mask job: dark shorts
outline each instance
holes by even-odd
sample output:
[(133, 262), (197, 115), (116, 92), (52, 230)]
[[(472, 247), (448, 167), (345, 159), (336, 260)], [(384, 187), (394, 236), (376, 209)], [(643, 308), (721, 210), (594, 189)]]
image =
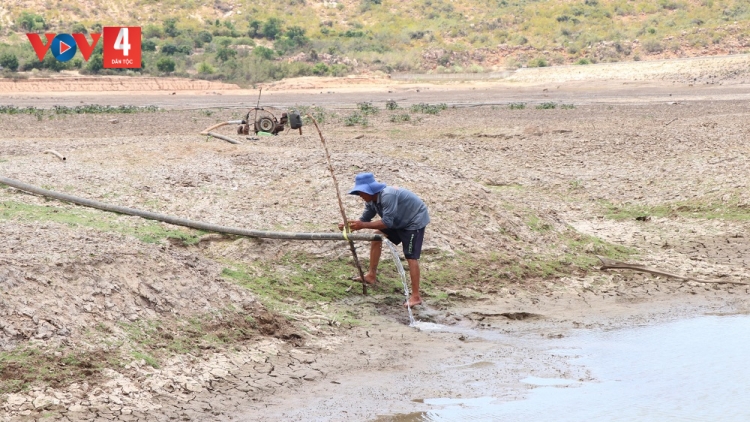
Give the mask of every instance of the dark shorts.
[(420, 258), (423, 241), (425, 231), (424, 227), (418, 230), (381, 229), (380, 231), (393, 243), (397, 245), (403, 242), (403, 251), (406, 259), (418, 259)]

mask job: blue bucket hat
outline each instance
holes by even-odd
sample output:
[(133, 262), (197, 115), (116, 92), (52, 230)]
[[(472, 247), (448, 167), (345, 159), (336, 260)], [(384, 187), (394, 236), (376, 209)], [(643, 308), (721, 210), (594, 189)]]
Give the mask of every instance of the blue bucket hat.
[(349, 191), (349, 195), (358, 195), (359, 192), (363, 192), (370, 195), (374, 195), (382, 191), (386, 186), (386, 184), (377, 182), (373, 174), (371, 173), (358, 173), (355, 178), (355, 185), (353, 189)]

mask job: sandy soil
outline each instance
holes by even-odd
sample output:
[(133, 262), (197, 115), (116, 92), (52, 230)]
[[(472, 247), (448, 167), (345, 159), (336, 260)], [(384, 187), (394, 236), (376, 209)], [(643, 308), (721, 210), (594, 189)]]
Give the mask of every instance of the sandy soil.
[(78, 93), (99, 92), (167, 91), (171, 92), (180, 91), (230, 90), (238, 89), (238, 85), (212, 81), (171, 78), (108, 76), (101, 77), (93, 76), (82, 76), (72, 72), (67, 72), (55, 77), (32, 77), (14, 79), (6, 78), (0, 80), (0, 93), (37, 93), (60, 92)]
[[(211, 346), (176, 355), (155, 369), (139, 357), (71, 383), (58, 380), (2, 396), (2, 418), (27, 421), (43, 416), (72, 420), (372, 420), (380, 415), (425, 411), (424, 398), (490, 395), (509, 400), (522, 398), (527, 388), (519, 380), (529, 375), (591, 380), (592, 373), (563, 359), (542, 359), (546, 339), (580, 328), (605, 329), (653, 323), (709, 312), (748, 312), (747, 286), (685, 282), (626, 271), (605, 272), (579, 259), (626, 247), (633, 262), (701, 279), (748, 282), (748, 151), (750, 86), (739, 72), (720, 72), (707, 83), (689, 82), (682, 62), (662, 66), (663, 77), (642, 81), (637, 62), (616, 81), (607, 77), (570, 81), (546, 68), (537, 80), (459, 83), (305, 80), (268, 84), (262, 103), (285, 107), (315, 104), (326, 118), (323, 126), (342, 190), (359, 170), (373, 171), (381, 180), (417, 191), (429, 205), (432, 218), (422, 262), (425, 282), (467, 255), (482, 265), (449, 285), (430, 286), (425, 305), (416, 311), (418, 320), (444, 325), (444, 331), (410, 329), (396, 293), (400, 285), (392, 276), (368, 297), (352, 294), (341, 301), (307, 306), (290, 299), (291, 312), (269, 311), (252, 292), (221, 275), (228, 262), (242, 262), (251, 268), (269, 263), (281, 272), (290, 271), (279, 261), (287, 253), (304, 253), (321, 262), (349, 256), (346, 247), (336, 242), (284, 242), (205, 236), (191, 247), (170, 239), (149, 243), (136, 235), (152, 227), (139, 219), (85, 210), (7, 188), (0, 190), (0, 224), (5, 240), (0, 247), (0, 345), (6, 352), (30, 345), (54, 357), (76, 349), (106, 359), (129, 338), (123, 324), (161, 320), (163, 339), (179, 331), (181, 321), (212, 313), (225, 327), (212, 327), (217, 334), (227, 327), (248, 329), (230, 348)], [(196, 135), (212, 123), (238, 118), (257, 100), (257, 92), (236, 90), (166, 92), (0, 93), (1, 105), (158, 104), (169, 111), (121, 115), (0, 115), (0, 175), (82, 197), (228, 226), (291, 231), (330, 231), (339, 218), (335, 195), (318, 139), (307, 126), (302, 136), (293, 133), (232, 144)], [(518, 279), (510, 267), (539, 259), (570, 266), (564, 273)], [(343, 122), (361, 100), (371, 100), (382, 109), (364, 126), (346, 126)], [(433, 115), (381, 108), (389, 97), (404, 107), (421, 102), (456, 105)], [(229, 309), (252, 316), (258, 323), (247, 327)], [(336, 317), (343, 308), (360, 322), (353, 326)], [(347, 212), (356, 216), (362, 204), (348, 197)], [(6, 389), (17, 375), (5, 368), (1, 379)], [(51, 206), (68, 220), (52, 218), (42, 207)], [(45, 152), (51, 148), (67, 156), (65, 163)], [(611, 218), (619, 210), (632, 210), (626, 219)], [(506, 104), (526, 102), (526, 109), (510, 110)], [(558, 104), (557, 109), (535, 109), (546, 101)], [(89, 222), (107, 220), (107, 228)]]

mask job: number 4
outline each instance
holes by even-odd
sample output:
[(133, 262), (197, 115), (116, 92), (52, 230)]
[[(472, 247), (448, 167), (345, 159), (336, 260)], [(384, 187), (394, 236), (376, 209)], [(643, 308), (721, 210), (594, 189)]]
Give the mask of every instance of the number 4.
[(114, 50), (123, 50), (123, 56), (128, 56), (128, 53), (131, 48), (128, 39), (129, 32), (127, 27), (120, 28), (120, 29), (114, 45)]

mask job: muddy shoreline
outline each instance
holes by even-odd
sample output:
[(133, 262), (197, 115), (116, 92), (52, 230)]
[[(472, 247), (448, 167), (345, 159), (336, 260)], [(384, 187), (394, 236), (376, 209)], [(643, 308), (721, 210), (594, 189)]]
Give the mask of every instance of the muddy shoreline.
[[(545, 359), (545, 341), (582, 329), (610, 330), (709, 314), (747, 313), (747, 287), (677, 281), (631, 271), (599, 271), (597, 254), (701, 279), (748, 282), (748, 145), (750, 84), (726, 75), (715, 83), (693, 86), (681, 80), (570, 82), (445, 84), (382, 85), (328, 88), (302, 95), (280, 84), (265, 97), (270, 104), (294, 108), (305, 102), (321, 119), (342, 190), (356, 173), (368, 169), (390, 184), (406, 186), (424, 197), (433, 216), (423, 256), (426, 304), (415, 313), (426, 329), (409, 328), (392, 262), (382, 259), (381, 285), (365, 298), (351, 284), (347, 248), (335, 242), (285, 242), (235, 238), (188, 231), (59, 203), (6, 188), (0, 189), (0, 225), (6, 240), (0, 248), (0, 344), (7, 364), (2, 373), (1, 417), (10, 420), (34, 420), (44, 416), (61, 420), (367, 420), (428, 409), (421, 399), (463, 396), (520, 399), (529, 388), (518, 381), (528, 375), (590, 380), (587, 369), (560, 359)], [(82, 197), (223, 225), (283, 231), (331, 231), (340, 217), (317, 137), (289, 133), (231, 144), (197, 135), (205, 126), (239, 117), (243, 93), (181, 92), (157, 94), (0, 94), (0, 105), (147, 104), (161, 94), (165, 112), (128, 114), (59, 115), (51, 113), (0, 115), (0, 175)], [(74, 380), (40, 379), (21, 389), (14, 386), (26, 364), (48, 365)], [(381, 109), (364, 124), (346, 124), (365, 95)], [(481, 107), (451, 106), (434, 115), (411, 110), (412, 103), (485, 103)], [(381, 105), (397, 91), (400, 109), (388, 111)], [(346, 201), (348, 214), (357, 216), (361, 203)], [(65, 163), (43, 152), (51, 148), (67, 156)], [(24, 347), (37, 353), (22, 361)], [(367, 245), (361, 244), (358, 255), (367, 257)]]
[[(269, 420), (417, 420), (420, 413), (440, 408), (423, 402), (427, 399), (493, 397), (502, 402), (523, 399), (534, 387), (520, 381), (528, 377), (596, 382), (597, 378), (590, 370), (563, 357), (549, 355), (553, 340), (567, 337), (577, 330), (614, 330), (631, 327), (653, 325), (708, 314), (728, 315), (747, 312), (747, 299), (734, 300), (732, 296), (720, 291), (702, 298), (671, 291), (652, 296), (651, 300), (626, 304), (614, 298), (565, 296), (528, 303), (536, 298), (504, 300), (497, 298), (453, 308), (437, 316), (437, 320), (450, 320), (453, 325), (437, 327), (425, 323), (421, 330), (410, 329), (379, 317), (368, 320), (367, 326), (350, 330), (346, 344), (322, 359), (328, 368), (340, 367), (328, 373), (319, 381), (295, 386), (260, 403), (238, 408), (238, 413), (223, 420), (251, 421)], [(671, 290), (679, 287), (666, 283), (661, 289)]]

